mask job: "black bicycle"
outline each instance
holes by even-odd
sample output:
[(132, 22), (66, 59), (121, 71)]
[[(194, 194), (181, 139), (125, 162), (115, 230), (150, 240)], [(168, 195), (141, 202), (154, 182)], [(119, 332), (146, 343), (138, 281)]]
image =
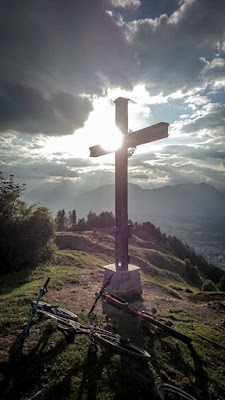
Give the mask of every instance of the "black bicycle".
[[(92, 343), (90, 347), (91, 352), (97, 352), (97, 344), (106, 348), (119, 355), (123, 355), (143, 361), (149, 361), (151, 356), (147, 351), (131, 343), (129, 339), (100, 328), (94, 323), (96, 316), (93, 311), (98, 300), (101, 296), (99, 295), (95, 301), (88, 315), (90, 323), (90, 326), (85, 326), (79, 323), (77, 315), (71, 312), (58, 307), (58, 305), (53, 305), (39, 301), (46, 292), (48, 283), (51, 277), (49, 277), (40, 291), (37, 299), (33, 304), (33, 308), (27, 323), (22, 332), (22, 344), (27, 336), (29, 336), (29, 331), (31, 323), (35, 315), (37, 314), (42, 317), (49, 319), (57, 323), (57, 329), (63, 333), (68, 343), (73, 343), (75, 339), (76, 335), (84, 335), (88, 336)], [(103, 293), (104, 287), (101, 292)]]

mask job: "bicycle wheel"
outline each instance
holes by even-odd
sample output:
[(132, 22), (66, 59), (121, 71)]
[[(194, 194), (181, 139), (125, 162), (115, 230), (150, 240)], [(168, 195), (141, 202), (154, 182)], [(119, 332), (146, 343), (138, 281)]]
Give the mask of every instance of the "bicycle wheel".
[(124, 339), (117, 335), (110, 332), (105, 331), (96, 331), (92, 333), (92, 335), (96, 343), (100, 344), (102, 346), (109, 349), (113, 352), (119, 355), (126, 355), (126, 356), (144, 361), (148, 361), (151, 357), (149, 353), (143, 349), (140, 348), (131, 343), (130, 343), (128, 339)]
[(188, 336), (178, 331), (177, 331), (170, 326), (163, 323), (154, 318), (147, 314), (142, 314), (143, 322), (148, 324), (149, 323), (153, 325), (155, 325), (162, 329), (163, 331), (180, 340), (187, 344), (190, 344), (191, 342), (191, 338)]
[(159, 399), (164, 400), (196, 400), (194, 397), (180, 389), (172, 385), (164, 383), (163, 383), (155, 386), (155, 391), (159, 398)]
[(52, 305), (47, 303), (41, 302), (39, 302), (38, 307), (38, 309), (46, 311), (62, 318), (64, 318), (75, 321), (78, 321), (78, 319), (77, 315), (71, 312), (61, 308), (56, 305)]

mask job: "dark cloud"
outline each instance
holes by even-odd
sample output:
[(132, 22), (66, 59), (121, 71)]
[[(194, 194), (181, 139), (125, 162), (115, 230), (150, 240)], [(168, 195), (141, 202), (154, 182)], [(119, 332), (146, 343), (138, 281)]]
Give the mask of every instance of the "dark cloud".
[[(217, 103), (210, 103), (204, 106), (203, 106), (201, 110), (198, 114), (193, 120), (189, 120), (188, 122), (183, 125), (182, 131), (185, 132), (196, 132), (203, 129), (208, 129), (209, 131), (215, 129), (217, 129), (220, 127), (224, 128), (225, 122), (225, 104)], [(219, 134), (219, 130), (218, 129), (218, 134)]]
[[(58, 135), (70, 133), (83, 125), (91, 109), (89, 101), (78, 96), (83, 93), (100, 94), (107, 87), (118, 86), (129, 88), (138, 83), (145, 83), (151, 93), (161, 92), (170, 93), (178, 89), (186, 89), (201, 83), (206, 79), (206, 72), (201, 74), (208, 65), (208, 58), (212, 60), (212, 54), (225, 33), (224, 15), (225, 5), (224, 0), (198, 0), (181, 2), (176, 12), (170, 13), (178, 3), (174, 1), (172, 6), (165, 2), (165, 9), (168, 13), (152, 20), (150, 9), (145, 1), (138, 10), (144, 10), (147, 18), (133, 21), (129, 23), (120, 23), (106, 12), (107, 2), (102, 0), (91, 0), (81, 1), (67, 0), (63, 2), (59, 0), (21, 0), (17, 2), (10, 0), (2, 0), (0, 6), (0, 20), (1, 32), (0, 53), (1, 57), (0, 72), (0, 104), (1, 130), (12, 129), (18, 131)], [(210, 71), (219, 69), (220, 73), (225, 69), (218, 66), (218, 61), (209, 65)]]
[(130, 167), (134, 167), (138, 165), (138, 166), (142, 165), (143, 167), (147, 164), (144, 162), (154, 160), (157, 158), (156, 154), (151, 152), (145, 153), (140, 153), (136, 154), (134, 151), (134, 155), (128, 160), (128, 164)]
[(219, 159), (224, 160), (225, 158), (225, 151), (223, 151), (215, 149), (194, 149), (191, 151), (189, 151), (189, 154), (193, 157), (191, 158), (196, 158), (200, 160), (212, 158), (210, 159)]
[(87, 98), (83, 98), (64, 92), (57, 93), (50, 98), (45, 97), (37, 88), (21, 85), (15, 85), (9, 84), (4, 86), (0, 94), (0, 131), (12, 130), (23, 133), (28, 133), (52, 135), (63, 135), (72, 134), (77, 129), (82, 127), (89, 113), (92, 109), (92, 104)]
[(77, 158), (62, 158), (61, 157), (60, 162), (64, 163), (67, 167), (74, 168), (85, 168), (92, 165), (92, 161), (89, 157), (89, 159), (79, 158), (75, 157)]
[(0, 170), (6, 178), (10, 173), (14, 175), (15, 179), (34, 180), (46, 180), (48, 181), (52, 178), (59, 178), (57, 179), (66, 178), (78, 178), (80, 175), (79, 171), (75, 169), (74, 170), (69, 167), (63, 163), (59, 163), (55, 161), (48, 161), (44, 160), (38, 161), (32, 161), (32, 159), (20, 158), (19, 161), (16, 157), (7, 159), (8, 163), (7, 165), (4, 164), (0, 166)]
[(145, 82), (151, 94), (161, 92), (168, 94), (178, 89), (188, 90), (192, 87), (203, 84), (204, 78), (201, 74), (205, 66), (205, 59), (211, 59), (220, 40), (224, 37), (225, 31), (224, 17), (225, 9), (225, 2), (222, 0), (200, 0), (188, 1), (181, 2), (180, 8), (170, 16), (163, 14), (157, 19), (146, 19), (132, 22), (127, 25), (127, 33), (132, 44), (134, 57), (134, 62), (138, 62), (138, 76), (135, 78), (141, 82)]
[(225, 74), (225, 61), (223, 58), (217, 57), (214, 59), (213, 59), (211, 63), (205, 61), (206, 64), (202, 72), (204, 76), (208, 77), (215, 80), (217, 79), (224, 78)]
[(148, 180), (149, 178), (149, 176), (145, 174), (131, 174), (130, 179), (135, 180)]
[(98, 77), (98, 73), (107, 73), (107, 78), (112, 82), (125, 79), (128, 83), (128, 78), (121, 71), (121, 63), (125, 62), (127, 53), (124, 39), (118, 28), (106, 13), (101, 0), (91, 0), (81, 1), (67, 0), (63, 2), (59, 0), (20, 0), (19, 4), (11, 0), (2, 0), (0, 8), (1, 42), (1, 69), (0, 79), (6, 82), (25, 81), (41, 84), (41, 79), (50, 86), (63, 88), (68, 91), (95, 93), (101, 91), (101, 83)]
[[(1, 60), (0, 73), (0, 83), (21, 84), (41, 87), (48, 91), (53, 90), (77, 93), (101, 93), (103, 88), (114, 85), (129, 88), (137, 82), (144, 82), (151, 91), (168, 93), (179, 88), (197, 84), (201, 80), (199, 75), (205, 66), (208, 57), (212, 58), (212, 53), (225, 32), (224, 19), (225, 4), (223, 0), (200, 0), (180, 2), (177, 11), (171, 13), (178, 5), (178, 1), (160, 3), (160, 7), (152, 3), (150, 8), (147, 0), (137, 9), (143, 13), (132, 16), (142, 18), (126, 24), (120, 23), (106, 12), (107, 2), (100, 0), (89, 0), (81, 1), (67, 0), (63, 2), (59, 0), (22, 0), (18, 3), (12, 0), (2, 0), (0, 7), (1, 40), (0, 47)], [(151, 20), (153, 8), (156, 12), (157, 6), (161, 13), (168, 12)], [(130, 37), (129, 42), (125, 38), (125, 33)]]
[[(170, 157), (172, 162), (184, 159), (185, 163), (187, 159), (191, 160), (204, 160), (215, 159), (224, 160), (225, 158), (225, 151), (221, 150), (220, 146), (215, 144), (214, 144), (212, 149), (209, 149), (208, 146), (204, 146), (204, 144), (201, 148), (200, 146), (194, 148), (187, 145), (171, 145), (167, 146), (163, 149), (161, 153), (164, 157), (161, 162), (164, 162), (167, 154), (169, 160)], [(177, 155), (176, 159), (173, 157)]]
[(0, 53), (1, 57), (0, 72), (0, 81), (1, 129), (15, 129), (16, 131), (51, 134), (71, 133), (75, 129), (82, 126), (91, 110), (89, 100), (77, 96), (83, 93), (101, 93), (104, 79), (110, 85), (119, 84), (130, 87), (129, 77), (126, 73), (126, 64), (128, 60), (128, 47), (121, 32), (105, 11), (101, 0), (93, 0), (79, 1), (67, 0), (63, 2), (59, 0), (21, 0), (17, 2), (10, 0), (2, 0), (0, 6), (0, 22), (1, 30)]

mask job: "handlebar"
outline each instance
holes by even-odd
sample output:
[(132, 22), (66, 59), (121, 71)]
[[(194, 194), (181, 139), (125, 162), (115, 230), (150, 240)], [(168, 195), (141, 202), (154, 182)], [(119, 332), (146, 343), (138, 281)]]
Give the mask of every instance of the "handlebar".
[(114, 271), (109, 277), (105, 283), (102, 287), (99, 293), (96, 294), (96, 298), (93, 305), (90, 310), (88, 315), (89, 319), (91, 319), (90, 317), (93, 312), (94, 308), (95, 308), (96, 304), (100, 298), (103, 294), (105, 288), (109, 285), (114, 274)]
[(47, 286), (51, 278), (52, 277), (48, 277), (43, 287), (43, 290), (47, 290)]

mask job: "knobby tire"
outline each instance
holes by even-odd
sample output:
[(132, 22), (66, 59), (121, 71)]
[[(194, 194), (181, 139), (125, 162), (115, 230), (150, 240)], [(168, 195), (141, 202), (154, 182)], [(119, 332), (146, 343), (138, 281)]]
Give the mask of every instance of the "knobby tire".
[(96, 343), (97, 343), (106, 348), (119, 355), (123, 355), (140, 360), (145, 361), (151, 360), (150, 359), (150, 354), (143, 349), (140, 348), (131, 343), (121, 343), (121, 339), (119, 335), (115, 335), (109, 332), (104, 332), (98, 331), (93, 333), (93, 337)]
[(161, 400), (195, 400), (197, 399), (180, 389), (172, 385), (164, 383), (156, 385), (155, 389), (156, 393)]

